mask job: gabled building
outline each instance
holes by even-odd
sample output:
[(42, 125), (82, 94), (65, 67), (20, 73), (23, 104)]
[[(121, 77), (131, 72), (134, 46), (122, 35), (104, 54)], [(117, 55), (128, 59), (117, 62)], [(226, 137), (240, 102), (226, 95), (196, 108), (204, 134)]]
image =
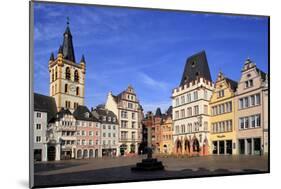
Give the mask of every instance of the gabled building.
[(119, 148), (119, 126), (117, 117), (113, 112), (109, 110), (104, 108), (104, 106), (98, 106), (97, 108), (92, 110), (92, 114), (99, 119), (100, 123), (101, 123), (100, 128), (100, 140), (101, 156), (104, 157), (114, 157), (119, 155), (118, 146)]
[(63, 43), (59, 48), (56, 58), (52, 52), (49, 61), (49, 66), (50, 84), (49, 86), (50, 96), (55, 98), (56, 104), (59, 112), (62, 108), (68, 109), (72, 112), (80, 105), (84, 105), (84, 91), (86, 68), (86, 62), (83, 54), (80, 62), (76, 62), (74, 50), (74, 46), (72, 40), (72, 35), (70, 31), (69, 23), (67, 21), (67, 26), (65, 31), (63, 35)]
[(49, 160), (63, 160), (74, 159), (76, 155), (76, 132), (77, 128), (76, 124), (76, 120), (72, 113), (67, 109), (61, 108), (59, 112), (57, 112), (48, 125), (48, 130), (47, 134), (48, 140), (48, 156), (52, 157), (53, 158)]
[(173, 151), (173, 133), (172, 110), (172, 106), (170, 106), (166, 112), (166, 113), (162, 115), (162, 119), (160, 128), (161, 130), (160, 151), (160, 153), (169, 154), (171, 154)]
[(213, 92), (212, 96), (210, 100), (210, 107), (211, 111), (210, 124), (211, 133), (210, 137), (212, 146), (212, 154), (236, 154), (237, 150), (236, 137), (236, 129), (237, 123), (235, 119), (235, 107), (236, 105), (234, 101), (235, 97), (235, 93), (237, 88), (237, 82), (232, 80), (228, 78), (221, 72), (219, 72), (217, 79), (215, 83), (215, 88)]
[(113, 112), (117, 116), (119, 123), (119, 148), (118, 148), (120, 155), (129, 154), (137, 154), (139, 146), (141, 142), (141, 123), (139, 117), (141, 109), (139, 101), (133, 88), (130, 84), (127, 89), (123, 91), (117, 96), (114, 95), (110, 92), (107, 97), (107, 100), (105, 104), (105, 108)]
[(34, 142), (33, 145), (34, 157), (35, 161), (46, 161), (55, 159), (55, 156), (53, 156), (50, 153), (48, 157), (49, 146), (50, 147), (47, 143), (51, 141), (47, 138), (47, 134), (48, 124), (51, 120), (56, 114), (57, 113), (57, 109), (55, 101), (56, 100), (52, 97), (47, 96), (35, 93), (34, 94), (34, 122), (32, 126), (33, 133), (32, 137)]
[(209, 101), (211, 97), (214, 86), (212, 80), (205, 51), (203, 51), (193, 55), (187, 59), (179, 87), (174, 88), (172, 93), (173, 119), (173, 140), (174, 146), (173, 153), (177, 154), (194, 155), (205, 155), (209, 154), (210, 145), (209, 132)]
[(76, 136), (76, 151), (75, 158), (80, 159), (94, 158), (101, 157), (100, 139), (101, 131), (100, 121), (94, 116), (86, 106), (79, 105), (75, 110), (73, 113), (74, 118), (75, 116), (77, 129)]
[(242, 68), (240, 82), (239, 80), (235, 101), (236, 107), (235, 105), (236, 111), (235, 119), (238, 126), (236, 128), (237, 136), (238, 152), (239, 154), (256, 155), (264, 154), (268, 153), (268, 77), (266, 73), (257, 68), (256, 64), (248, 58), (245, 62)]

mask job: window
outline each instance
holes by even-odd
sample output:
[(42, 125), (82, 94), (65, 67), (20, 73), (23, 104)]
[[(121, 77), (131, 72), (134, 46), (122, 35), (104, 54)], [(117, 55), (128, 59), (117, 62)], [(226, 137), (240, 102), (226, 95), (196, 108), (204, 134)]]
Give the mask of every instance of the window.
[(74, 81), (77, 82), (79, 81), (79, 75), (78, 70), (75, 70), (74, 75)]
[(71, 78), (70, 68), (68, 67), (67, 66), (65, 74), (65, 78), (68, 80), (72, 79)]
[(208, 122), (206, 120), (204, 123), (204, 131), (207, 131), (208, 129)]
[(245, 119), (245, 129), (249, 128), (249, 118), (247, 117), (243, 118)]
[(256, 96), (252, 95), (250, 97), (250, 102), (251, 106), (254, 106), (255, 104), (255, 97)]
[(89, 145), (93, 145), (93, 141), (91, 140), (89, 140)]
[(179, 98), (176, 98), (176, 106), (180, 105), (179, 104)]
[(179, 126), (176, 126), (175, 129), (176, 134), (180, 133), (179, 132)]
[(194, 96), (194, 100), (197, 100), (198, 98), (198, 91), (194, 91), (193, 96)]
[(135, 140), (135, 132), (132, 132), (132, 140)]
[(36, 141), (37, 143), (41, 142), (41, 136), (36, 136)]
[(113, 125), (113, 129), (114, 131), (116, 127), (114, 126), (116, 125)]
[(136, 122), (132, 122), (132, 128), (135, 128), (136, 126)]
[(188, 103), (191, 102), (191, 94), (187, 94), (187, 101)]
[(80, 145), (80, 140), (77, 140), (77, 145)]
[(80, 94), (80, 92), (79, 87), (76, 87), (76, 95), (79, 96)]
[(65, 84), (65, 93), (69, 92), (68, 91), (68, 84)]
[(57, 80), (57, 67), (55, 67), (55, 80)]
[(126, 140), (127, 138), (127, 132), (125, 131), (121, 131), (121, 140)]
[(121, 128), (127, 128), (127, 121), (122, 120), (121, 123)]
[(89, 136), (93, 136), (93, 131), (89, 131)]
[(224, 97), (224, 90), (221, 90), (217, 92), (217, 98), (221, 98)]
[(116, 118), (114, 116), (113, 118), (113, 122), (116, 122)]
[(123, 118), (127, 118), (127, 112), (125, 111), (121, 111), (121, 117)]
[(208, 106), (206, 105), (204, 105), (204, 114), (208, 114)]
[(249, 108), (249, 100), (247, 96), (245, 99), (244, 97), (244, 100), (245, 104), (244, 104), (246, 109), (248, 106)]
[(52, 68), (52, 83), (54, 80), (54, 70)]
[(198, 115), (199, 113), (199, 106), (197, 105), (198, 106), (194, 106), (194, 115)]
[(207, 90), (204, 90), (204, 99), (208, 99), (208, 95)]
[(96, 136), (100, 135), (99, 134), (98, 130), (97, 132), (96, 130)]
[(86, 145), (86, 140), (83, 139), (82, 141), (82, 145)]
[(256, 117), (254, 116), (252, 116), (250, 117), (251, 121), (251, 128), (254, 128), (256, 125)]
[(80, 136), (80, 131), (77, 131), (77, 136)]
[(185, 125), (181, 125), (181, 132), (184, 133), (185, 133)]
[(178, 119), (179, 117), (179, 111), (176, 111), (175, 114), (175, 118)]
[(70, 101), (65, 101), (65, 106), (66, 108), (70, 108), (71, 106), (70, 102), (71, 103)]
[(103, 137), (106, 137), (106, 133), (103, 133)]
[(185, 116), (185, 110), (183, 108), (181, 111), (181, 118), (184, 118)]
[(190, 107), (188, 108), (187, 109), (187, 115), (188, 117), (192, 116), (192, 108)]
[(99, 143), (97, 139), (96, 141), (96, 145), (100, 144)]
[(111, 133), (108, 133), (108, 137), (111, 137)]
[(261, 125), (261, 120), (260, 115), (256, 115), (255, 118), (256, 116), (256, 127), (260, 127)]
[(256, 105), (260, 105), (260, 94), (257, 94), (255, 95), (256, 99)]
[(132, 113), (132, 119), (135, 119), (135, 113)]
[(74, 109), (76, 109), (77, 108), (79, 104), (76, 102), (74, 102)]
[(41, 130), (41, 124), (36, 124), (36, 128), (37, 130)]
[(253, 80), (252, 79), (245, 82), (245, 88), (248, 88), (253, 86)]
[(239, 109), (243, 109), (244, 107), (243, 98), (241, 99), (239, 99)]
[(116, 137), (115, 133), (113, 133), (113, 137)]
[(133, 104), (132, 103), (128, 103), (128, 108), (133, 109)]
[(86, 136), (86, 133), (83, 129), (82, 134), (82, 136)]
[(184, 104), (185, 102), (185, 96), (181, 96), (181, 104)]
[(41, 113), (37, 112), (36, 115), (37, 118), (41, 118)]

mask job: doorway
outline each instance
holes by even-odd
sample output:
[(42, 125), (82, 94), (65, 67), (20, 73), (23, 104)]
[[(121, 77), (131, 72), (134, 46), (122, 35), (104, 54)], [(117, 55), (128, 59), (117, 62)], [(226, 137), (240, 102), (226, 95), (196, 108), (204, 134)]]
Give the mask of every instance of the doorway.
[(56, 148), (53, 146), (49, 146), (47, 150), (47, 155), (48, 153), (47, 158), (48, 156), (48, 161), (54, 161), (55, 160), (56, 152)]

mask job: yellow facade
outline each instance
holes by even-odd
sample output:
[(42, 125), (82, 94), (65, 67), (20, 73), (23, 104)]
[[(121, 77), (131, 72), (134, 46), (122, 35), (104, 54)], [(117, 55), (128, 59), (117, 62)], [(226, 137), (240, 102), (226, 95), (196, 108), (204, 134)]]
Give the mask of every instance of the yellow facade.
[(171, 154), (173, 150), (173, 138), (172, 121), (172, 117), (170, 116), (163, 118), (160, 128), (161, 128), (161, 132), (160, 149), (160, 153), (169, 154)]
[(210, 102), (211, 115), (210, 120), (209, 129), (211, 133), (210, 135), (211, 145), (211, 154), (236, 154), (236, 132), (235, 125), (236, 127), (235, 118), (235, 105), (234, 101), (235, 91), (237, 87), (237, 83), (227, 78), (221, 73), (219, 73), (218, 77), (215, 84), (215, 88), (211, 97)]

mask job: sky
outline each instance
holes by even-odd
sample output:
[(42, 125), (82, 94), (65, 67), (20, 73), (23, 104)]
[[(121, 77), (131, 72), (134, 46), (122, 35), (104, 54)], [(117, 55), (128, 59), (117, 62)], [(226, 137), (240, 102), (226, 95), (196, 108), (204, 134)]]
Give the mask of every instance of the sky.
[(265, 17), (199, 13), (178, 11), (167, 11), (151, 9), (141, 9), (110, 7), (43, 3), (35, 2), (34, 11), (34, 91), (41, 94), (49, 95), (49, 82), (48, 61), (52, 51), (56, 56), (63, 39), (63, 34), (66, 27), (67, 17), (69, 17), (69, 24), (73, 39), (76, 62), (80, 62), (83, 53), (86, 61), (85, 98), (85, 103), (89, 108), (94, 107), (105, 102), (109, 91), (116, 95), (126, 89), (130, 83), (134, 87), (138, 98), (145, 111), (155, 111), (158, 106), (164, 112), (171, 104), (172, 89), (179, 86), (186, 59), (190, 56), (205, 49), (213, 82), (215, 81), (219, 71), (223, 72), (226, 76), (234, 80), (239, 81), (243, 64), (248, 57), (254, 61), (261, 70), (268, 72), (268, 19)]

